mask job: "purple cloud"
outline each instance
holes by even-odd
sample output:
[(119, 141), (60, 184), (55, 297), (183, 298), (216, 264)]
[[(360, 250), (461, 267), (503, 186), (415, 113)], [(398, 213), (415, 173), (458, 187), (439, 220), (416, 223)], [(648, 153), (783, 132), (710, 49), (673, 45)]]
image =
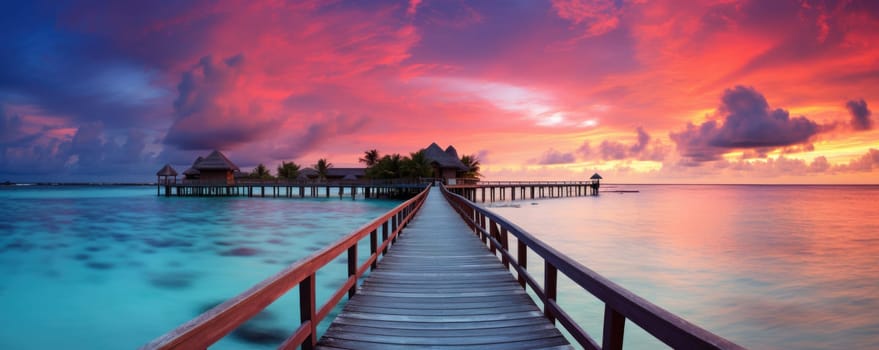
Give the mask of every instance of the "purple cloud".
[(865, 100), (862, 99), (858, 100), (847, 101), (846, 106), (851, 115), (850, 125), (856, 130), (868, 130), (872, 129), (871, 111), (869, 109)]
[(725, 90), (718, 113), (724, 116), (722, 126), (715, 120), (707, 121), (698, 126), (688, 123), (686, 130), (670, 133), (670, 138), (676, 143), (679, 153), (683, 156), (699, 162), (717, 160), (724, 153), (733, 149), (761, 149), (765, 151), (807, 142), (822, 130), (818, 124), (802, 116), (791, 118), (788, 112), (782, 109), (771, 110), (764, 96), (751, 87), (738, 86)]
[(543, 165), (562, 164), (573, 163), (575, 160), (573, 153), (564, 153), (557, 151), (554, 149), (549, 149), (541, 155), (541, 156), (537, 161), (537, 163)]
[(174, 101), (175, 119), (164, 140), (165, 144), (171, 145), (186, 150), (223, 149), (256, 140), (278, 126), (282, 120), (266, 115), (259, 100), (249, 98), (240, 84), (245, 58), (240, 54), (218, 61), (210, 56), (205, 56), (190, 70), (184, 73), (178, 87), (179, 97)]
[(599, 146), (599, 152), (602, 159), (607, 160), (618, 160), (626, 158), (628, 155), (628, 150), (638, 145), (630, 147), (620, 142), (607, 140), (603, 140)]
[(629, 144), (612, 140), (604, 140), (598, 145), (597, 149), (593, 149), (592, 145), (587, 141), (578, 148), (576, 152), (587, 159), (599, 158), (603, 160), (619, 160), (632, 158), (639, 160), (660, 161), (664, 159), (667, 153), (667, 147), (652, 138), (648, 132), (642, 127), (636, 128), (637, 142)]
[(304, 134), (298, 137), (294, 138), (292, 142), (281, 148), (273, 152), (273, 156), (280, 159), (295, 158), (311, 150), (318, 149), (328, 141), (335, 137), (342, 137), (346, 135), (350, 135), (360, 130), (370, 122), (369, 118), (364, 116), (358, 117), (352, 117), (345, 115), (337, 114), (325, 118), (325, 120), (313, 123), (306, 129)]

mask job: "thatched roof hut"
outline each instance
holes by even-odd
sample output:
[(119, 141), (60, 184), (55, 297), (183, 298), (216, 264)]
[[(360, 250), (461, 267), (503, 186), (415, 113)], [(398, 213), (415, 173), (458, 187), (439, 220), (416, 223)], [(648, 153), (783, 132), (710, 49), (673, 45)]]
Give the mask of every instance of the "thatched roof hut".
[(469, 169), (466, 165), (462, 163), (458, 156), (457, 150), (453, 146), (449, 146), (444, 152), (434, 141), (431, 145), (424, 149), (424, 155), (434, 168), (434, 177), (445, 179), (443, 180), (455, 179), (458, 173), (468, 171)]
[(178, 174), (176, 170), (169, 164), (165, 164), (156, 174), (158, 176), (163, 176), (168, 177), (172, 176), (176, 177)]
[(589, 178), (593, 180), (598, 180), (603, 179), (598, 173), (595, 173)]
[(157, 177), (157, 185), (168, 185), (176, 183), (176, 177), (178, 174), (176, 170), (169, 164), (166, 164), (156, 173)]
[(456, 150), (451, 146), (444, 151), (435, 143), (433, 143), (425, 149), (425, 156), (430, 162), (438, 164), (441, 168), (451, 168), (460, 171), (465, 171), (469, 170), (460, 160), (457, 156)]
[(240, 168), (230, 160), (221, 152), (215, 150), (206, 157), (198, 157), (194, 162), (192, 166), (183, 173), (188, 180), (195, 180), (208, 181), (212, 183), (223, 183), (230, 185), (235, 183), (236, 173), (240, 172)]
[(228, 171), (232, 172), (236, 171), (240, 171), (239, 167), (229, 160), (224, 154), (217, 150), (214, 150), (211, 154), (196, 163), (193, 167), (201, 172), (208, 171)]

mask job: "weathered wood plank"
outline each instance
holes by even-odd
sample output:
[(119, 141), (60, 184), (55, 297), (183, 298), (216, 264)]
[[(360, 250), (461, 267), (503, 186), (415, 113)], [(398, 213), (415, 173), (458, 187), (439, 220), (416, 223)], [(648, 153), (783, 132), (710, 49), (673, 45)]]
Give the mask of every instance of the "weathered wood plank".
[(439, 345), (417, 344), (402, 344), (380, 343), (339, 339), (326, 336), (322, 341), (325, 345), (349, 349), (376, 350), (403, 350), (416, 348), (425, 349), (458, 350), (470, 349), (479, 350), (516, 350), (520, 349), (525, 350), (535, 349), (554, 348), (565, 345), (562, 349), (573, 349), (564, 337), (560, 336), (553, 338), (525, 341), (498, 343), (490, 343), (474, 345)]
[(509, 327), (520, 331), (530, 329), (535, 325), (549, 324), (544, 317), (535, 317), (509, 320), (497, 321), (490, 323), (454, 323), (450, 322), (442, 323), (422, 323), (391, 321), (375, 320), (356, 318), (350, 318), (342, 314), (333, 320), (333, 324), (340, 324), (369, 327), (379, 327), (391, 329), (437, 330), (455, 330), (484, 329), (502, 327)]

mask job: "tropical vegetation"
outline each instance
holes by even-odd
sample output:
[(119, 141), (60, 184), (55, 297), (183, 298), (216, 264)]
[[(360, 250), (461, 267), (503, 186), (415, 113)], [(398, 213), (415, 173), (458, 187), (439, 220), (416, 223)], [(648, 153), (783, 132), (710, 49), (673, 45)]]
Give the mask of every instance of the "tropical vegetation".
[(301, 166), (292, 161), (290, 162), (282, 161), (281, 165), (277, 166), (277, 174), (278, 178), (290, 180), (294, 180), (299, 177)]
[(375, 166), (373, 165), (377, 164), (380, 159), (379, 153), (376, 149), (372, 149), (364, 152), (364, 157), (360, 158), (359, 157), (359, 162), (363, 163), (368, 167)]
[(252, 172), (248, 175), (249, 178), (262, 179), (271, 179), (275, 178), (271, 175), (270, 171), (264, 164), (260, 163), (258, 166), (254, 168)]
[(328, 173), (329, 168), (333, 168), (333, 164), (329, 162), (326, 158), (322, 158), (317, 161), (317, 163), (313, 165), (313, 169), (317, 171), (319, 180), (326, 180)]
[(474, 178), (472, 179), (480, 178), (483, 176), (480, 172), (480, 162), (478, 158), (474, 155), (463, 155), (460, 160), (468, 169), (462, 176), (464, 178)]
[[(367, 164), (366, 175), (368, 178), (375, 179), (423, 178), (433, 176), (433, 169), (426, 157), (423, 149), (417, 152), (411, 153), (407, 156), (403, 156), (397, 153), (389, 155), (380, 156), (376, 150), (365, 151), (365, 156), (362, 160)], [(376, 159), (371, 165), (366, 160), (372, 157)]]

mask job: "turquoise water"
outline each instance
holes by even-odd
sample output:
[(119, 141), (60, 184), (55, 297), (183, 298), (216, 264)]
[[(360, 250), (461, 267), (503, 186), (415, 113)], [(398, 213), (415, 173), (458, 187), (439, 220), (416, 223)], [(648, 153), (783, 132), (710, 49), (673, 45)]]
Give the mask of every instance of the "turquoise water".
[[(519, 208), (490, 206), (495, 211), (590, 268), (650, 301), (734, 342), (752, 349), (879, 349), (879, 212), (875, 203), (879, 195), (878, 186), (673, 186), (643, 185), (601, 189), (635, 189), (641, 193), (605, 193), (597, 197), (517, 201)], [(569, 280), (561, 279), (559, 301), (600, 344), (603, 305)], [(627, 349), (654, 349), (665, 347), (628, 321), (624, 343)], [(531, 254), (528, 267), (542, 280), (542, 262)]]
[[(879, 348), (879, 212), (874, 208), (879, 186), (625, 186), (641, 193), (605, 193), (597, 197), (515, 201), (520, 207), (491, 208), (587, 266), (653, 302), (709, 330), (752, 349)], [(0, 349), (82, 348), (95, 349), (136, 348), (340, 237), (400, 203), (374, 200), (235, 198), (156, 198), (154, 187), (2, 187), (0, 195)], [(273, 348), (298, 325), (298, 293), (294, 290), (252, 321), (213, 347), (218, 349)], [(561, 279), (559, 302), (600, 341), (603, 305), (565, 279)], [(322, 302), (346, 276), (344, 257), (317, 275), (318, 302)], [(631, 323), (626, 324), (626, 349), (651, 349), (663, 347)], [(529, 269), (541, 279), (541, 262), (532, 254)], [(360, 261), (367, 255), (361, 242)]]
[[(105, 349), (135, 348), (161, 335), (215, 305), (240, 293), (291, 263), (327, 245), (399, 204), (395, 201), (373, 200), (234, 198), (168, 198), (155, 196), (155, 187), (6, 187), (0, 188), (0, 317), (0, 349), (35, 349), (58, 348)], [(278, 301), (256, 319), (217, 344), (218, 349), (273, 348), (298, 326), (298, 293), (294, 291)], [(345, 279), (347, 270), (343, 256), (317, 275), (319, 304)], [(367, 256), (361, 243), (361, 261)]]

